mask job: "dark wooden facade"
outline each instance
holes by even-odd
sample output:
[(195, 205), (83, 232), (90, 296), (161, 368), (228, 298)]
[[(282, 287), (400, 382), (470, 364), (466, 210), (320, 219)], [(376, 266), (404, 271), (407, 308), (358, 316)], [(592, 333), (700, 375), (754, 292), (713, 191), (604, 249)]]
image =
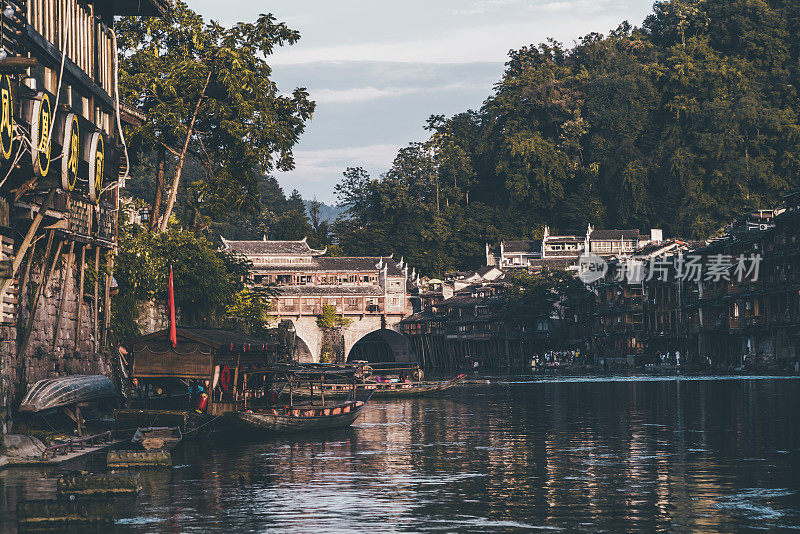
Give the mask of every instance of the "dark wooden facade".
[(126, 14), (161, 15), (166, 7), (165, 0), (109, 1), (46, 0), (9, 0), (3, 3), (1, 45), (7, 58), (0, 60), (0, 234), (3, 245), (0, 275), (0, 324), (14, 324), (19, 295), (31, 281), (26, 278), (25, 261), (39, 237), (46, 236), (50, 246), (42, 267), (43, 273), (62, 257), (83, 277), (83, 267), (87, 261), (106, 274), (94, 289), (98, 339), (104, 342), (109, 316), (110, 274), (116, 242), (120, 176), (126, 176), (127, 166), (122, 141), (116, 82), (117, 55), (113, 24), (114, 15)]
[(30, 383), (64, 374), (103, 374), (111, 371), (108, 360), (97, 355), (109, 345), (110, 309), (120, 189), (128, 173), (121, 124), (129, 114), (119, 107), (117, 80), (117, 53), (113, 22), (117, 15), (161, 16), (169, 6), (168, 0), (3, 0), (0, 13), (0, 433), (9, 429), (13, 407)]

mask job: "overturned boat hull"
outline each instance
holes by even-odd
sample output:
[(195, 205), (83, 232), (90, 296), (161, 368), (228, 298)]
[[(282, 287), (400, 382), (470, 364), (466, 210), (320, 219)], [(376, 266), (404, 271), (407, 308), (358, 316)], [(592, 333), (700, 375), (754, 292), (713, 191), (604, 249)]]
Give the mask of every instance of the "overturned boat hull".
[(50, 409), (64, 407), (83, 402), (104, 398), (116, 398), (117, 392), (113, 383), (109, 378), (103, 375), (74, 375), (59, 378), (40, 380), (31, 387), (23, 399), (19, 409), (20, 412), (35, 413)]

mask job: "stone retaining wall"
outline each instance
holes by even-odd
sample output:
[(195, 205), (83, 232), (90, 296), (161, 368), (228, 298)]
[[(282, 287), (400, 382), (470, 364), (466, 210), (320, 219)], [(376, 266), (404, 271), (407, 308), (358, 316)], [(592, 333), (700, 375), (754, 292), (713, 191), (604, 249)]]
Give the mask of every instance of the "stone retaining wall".
[[(35, 266), (31, 269), (29, 285), (20, 297), (21, 305), (18, 309), (22, 312), (17, 318), (17, 325), (0, 325), (0, 420), (0, 430), (4, 433), (11, 431), (11, 410), (21, 399), (27, 389), (27, 385), (43, 379), (74, 374), (110, 374), (111, 366), (95, 347), (95, 329), (93, 325), (93, 303), (91, 298), (84, 298), (80, 319), (76, 317), (77, 313), (78, 273), (75, 267), (66, 281), (66, 263), (62, 258), (40, 297), (28, 344), (24, 354), (16, 355), (30, 316), (29, 310), (40, 275), (40, 266)], [(67, 288), (57, 344), (53, 342), (56, 331), (63, 284), (67, 283)], [(93, 294), (93, 286), (85, 281), (86, 296)], [(76, 345), (76, 326), (79, 322), (80, 328), (80, 342)], [(102, 286), (99, 291), (99, 298), (102, 299)]]

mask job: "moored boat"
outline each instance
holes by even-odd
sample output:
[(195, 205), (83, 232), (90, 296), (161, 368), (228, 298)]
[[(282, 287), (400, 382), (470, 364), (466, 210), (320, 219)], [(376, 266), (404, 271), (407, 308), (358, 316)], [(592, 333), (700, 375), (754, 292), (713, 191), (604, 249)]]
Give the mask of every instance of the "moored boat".
[(131, 442), (140, 446), (146, 450), (170, 450), (182, 441), (183, 436), (179, 427), (147, 427), (143, 428), (137, 428), (131, 440)]
[(118, 395), (113, 383), (109, 378), (103, 375), (73, 375), (58, 378), (41, 380), (37, 382), (32, 386), (23, 399), (19, 409), (20, 412), (36, 413), (55, 408), (62, 408), (76, 404), (104, 398), (114, 398)]
[[(366, 382), (355, 384), (356, 398), (361, 398), (365, 392), (370, 392), (373, 398), (420, 397), (437, 393), (448, 389), (464, 381), (467, 374), (461, 374), (456, 377), (447, 381), (393, 382)], [(313, 394), (319, 396), (324, 392), (324, 396), (330, 398), (346, 398), (352, 394), (353, 386), (345, 384), (328, 383), (324, 384), (314, 384)], [(296, 390), (294, 394), (299, 398), (307, 398), (312, 394), (308, 388)]]
[(312, 406), (300, 407), (269, 408), (253, 410), (238, 411), (230, 414), (239, 424), (256, 431), (268, 433), (289, 433), (344, 428), (353, 424), (361, 414), (366, 402), (362, 401), (349, 401), (339, 405), (316, 407)]

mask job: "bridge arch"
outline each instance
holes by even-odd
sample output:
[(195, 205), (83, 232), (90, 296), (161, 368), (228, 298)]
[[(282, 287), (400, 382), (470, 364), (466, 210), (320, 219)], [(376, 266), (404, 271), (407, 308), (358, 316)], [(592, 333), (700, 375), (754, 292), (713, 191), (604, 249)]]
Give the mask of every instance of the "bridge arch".
[(298, 363), (313, 363), (318, 360), (318, 358), (315, 360), (314, 354), (309, 346), (301, 337), (296, 335), (295, 337), (294, 358)]
[(384, 328), (365, 333), (350, 343), (346, 343), (346, 361), (361, 360), (375, 363), (382, 362), (410, 362), (410, 356), (406, 336), (394, 330)]

